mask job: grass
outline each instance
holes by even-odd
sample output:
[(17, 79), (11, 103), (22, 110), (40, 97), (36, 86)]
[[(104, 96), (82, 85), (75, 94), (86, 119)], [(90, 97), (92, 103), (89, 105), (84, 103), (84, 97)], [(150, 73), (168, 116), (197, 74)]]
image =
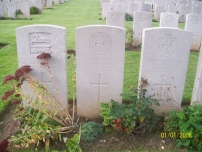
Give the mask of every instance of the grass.
[[(99, 20), (101, 17), (101, 10), (99, 4), (99, 0), (70, 0), (69, 2), (55, 6), (51, 9), (44, 8), (42, 14), (31, 15), (31, 20), (0, 20), (0, 43), (9, 44), (1, 49), (0, 50), (0, 82), (4, 81), (3, 80), (4, 76), (9, 75), (14, 73), (18, 66), (16, 43), (15, 29), (19, 27), (28, 25), (37, 24), (48, 24), (61, 26), (66, 27), (66, 35), (67, 49), (75, 49), (75, 28), (82, 26), (101, 24), (105, 24), (105, 20)], [(136, 86), (138, 81), (140, 58), (140, 52), (131, 52), (127, 51), (125, 55), (124, 85), (124, 92), (128, 92), (131, 85)], [(183, 101), (189, 102), (191, 98), (192, 91), (196, 69), (198, 57), (198, 52), (191, 52), (190, 56), (187, 76), (183, 98)], [(69, 100), (73, 99), (72, 98), (71, 87), (71, 67), (68, 67), (68, 80)], [(5, 85), (0, 85), (0, 98), (9, 88)], [(4, 109), (8, 102), (0, 102), (0, 113)], [(132, 21), (125, 21), (125, 27), (129, 27), (132, 28)], [(153, 22), (152, 26), (155, 27), (159, 26), (159, 22)], [(184, 23), (179, 23), (179, 28), (184, 29)]]

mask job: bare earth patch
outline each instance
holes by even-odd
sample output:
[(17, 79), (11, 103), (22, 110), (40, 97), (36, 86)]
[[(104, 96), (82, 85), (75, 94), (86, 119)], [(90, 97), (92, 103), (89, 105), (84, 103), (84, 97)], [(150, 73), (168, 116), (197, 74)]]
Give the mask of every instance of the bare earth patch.
[[(124, 135), (124, 134), (113, 129), (112, 127), (104, 127), (104, 129), (103, 134), (99, 136), (96, 140), (92, 142), (80, 141), (80, 145), (83, 152), (91, 152), (122, 151), (130, 150), (133, 151), (161, 151), (163, 150), (167, 152), (171, 152), (175, 151), (180, 152), (186, 152), (186, 149), (182, 149), (176, 148), (174, 143), (174, 139), (168, 138), (166, 138), (162, 139), (160, 135), (162, 131), (160, 131), (156, 133), (144, 132), (146, 133), (133, 133), (129, 135)], [(12, 105), (10, 104), (4, 111), (1, 115), (0, 118), (0, 142), (4, 139), (9, 137), (9, 130), (11, 123), (12, 123), (15, 116), (15, 106), (17, 105)], [(65, 150), (65, 144), (62, 142), (57, 142), (57, 144), (53, 143), (51, 149), (58, 150)], [(78, 121), (79, 124), (84, 122), (89, 121), (84, 118), (80, 118), (79, 123)], [(68, 137), (72, 137), (77, 131), (74, 131), (76, 132), (67, 135)], [(95, 121), (101, 123), (102, 119), (97, 119), (93, 121)], [(41, 145), (38, 149), (44, 148), (44, 145)], [(109, 133), (105, 132), (106, 128), (111, 131), (107, 132)]]

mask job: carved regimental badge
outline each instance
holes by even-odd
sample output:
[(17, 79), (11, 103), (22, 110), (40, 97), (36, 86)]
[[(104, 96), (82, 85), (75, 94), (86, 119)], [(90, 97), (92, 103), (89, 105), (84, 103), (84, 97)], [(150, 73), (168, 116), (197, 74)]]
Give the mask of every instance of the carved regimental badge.
[(114, 13), (111, 15), (111, 19), (115, 22), (117, 22), (119, 19), (119, 14), (118, 13)]
[(199, 22), (199, 17), (197, 16), (193, 16), (191, 20), (192, 24), (198, 24)]
[(166, 18), (166, 23), (172, 23), (174, 18), (173, 17), (172, 15), (168, 15)]
[(168, 34), (167, 34), (163, 36), (158, 39), (157, 43), (157, 47), (159, 51), (159, 53), (163, 56), (170, 56), (176, 53), (176, 52), (178, 48), (178, 41), (176, 37), (172, 35)]
[(142, 14), (139, 16), (139, 20), (143, 22), (147, 20), (148, 18), (146, 14)]
[(112, 45), (111, 39), (106, 33), (100, 32), (98, 33), (93, 34), (89, 41), (89, 45), (91, 46), (89, 46), (91, 50), (92, 51), (98, 54), (99, 55), (104, 55), (111, 51)]
[(30, 53), (33, 54), (48, 53), (52, 53), (51, 50), (52, 44), (51, 33), (39, 32), (34, 32), (36, 33), (31, 33), (29, 34), (30, 44)]

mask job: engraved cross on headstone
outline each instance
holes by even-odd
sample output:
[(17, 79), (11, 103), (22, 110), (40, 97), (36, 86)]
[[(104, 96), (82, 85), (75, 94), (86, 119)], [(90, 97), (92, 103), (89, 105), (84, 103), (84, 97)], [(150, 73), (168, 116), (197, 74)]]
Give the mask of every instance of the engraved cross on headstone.
[(165, 84), (165, 77), (167, 76), (163, 75), (162, 76), (162, 83), (160, 84), (154, 84), (154, 87), (159, 87), (161, 89), (160, 96), (160, 101), (162, 99), (163, 89), (164, 88), (170, 88), (171, 86), (171, 84)]
[(98, 101), (100, 101), (101, 95), (101, 87), (104, 86), (109, 86), (109, 83), (101, 83), (101, 74), (99, 74), (99, 82), (97, 83), (91, 83), (91, 86), (98, 86)]
[(52, 83), (52, 80), (51, 82), (50, 78), (45, 77), (44, 72), (41, 72), (41, 78), (40, 82), (48, 83)]
[(199, 81), (198, 86), (198, 90), (196, 95), (196, 97), (197, 95), (196, 100), (200, 102), (202, 101), (201, 97), (202, 99), (202, 66), (201, 64), (201, 69), (198, 80)]

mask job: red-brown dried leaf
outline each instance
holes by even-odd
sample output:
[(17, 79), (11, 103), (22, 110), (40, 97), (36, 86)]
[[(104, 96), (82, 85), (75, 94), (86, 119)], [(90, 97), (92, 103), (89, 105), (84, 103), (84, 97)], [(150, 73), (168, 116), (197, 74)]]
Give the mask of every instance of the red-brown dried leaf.
[(0, 144), (0, 152), (8, 152), (10, 151), (6, 150), (8, 147), (8, 143), (9, 143), (7, 139), (4, 139)]
[(17, 120), (13, 122), (9, 130), (9, 131), (12, 135), (13, 133), (17, 126), (18, 127), (20, 124), (20, 122), (21, 121)]
[(113, 121), (114, 125), (114, 128), (119, 131), (121, 131), (123, 129), (121, 121), (122, 120), (118, 117), (117, 119)]
[(15, 97), (19, 97), (20, 95), (21, 94), (16, 94)]
[(15, 90), (10, 90), (8, 91), (7, 91), (1, 99), (2, 99), (3, 102), (5, 100), (15, 92)]
[(16, 100), (12, 103), (16, 105), (21, 103), (21, 100)]
[(5, 77), (2, 84), (4, 84), (8, 81), (15, 79), (15, 77), (11, 75), (7, 75), (9, 76), (5, 76)]
[(51, 58), (51, 55), (48, 53), (43, 53), (39, 55), (38, 54), (37, 59), (46, 59)]
[(17, 70), (16, 69), (15, 76), (15, 80), (18, 81), (19, 81), (22, 76), (24, 76), (25, 73), (28, 73), (34, 69), (30, 68), (32, 66), (25, 65), (23, 66)]
[(19, 87), (24, 83), (19, 83), (15, 86)]
[(39, 64), (44, 65), (46, 64), (46, 62), (42, 62)]

